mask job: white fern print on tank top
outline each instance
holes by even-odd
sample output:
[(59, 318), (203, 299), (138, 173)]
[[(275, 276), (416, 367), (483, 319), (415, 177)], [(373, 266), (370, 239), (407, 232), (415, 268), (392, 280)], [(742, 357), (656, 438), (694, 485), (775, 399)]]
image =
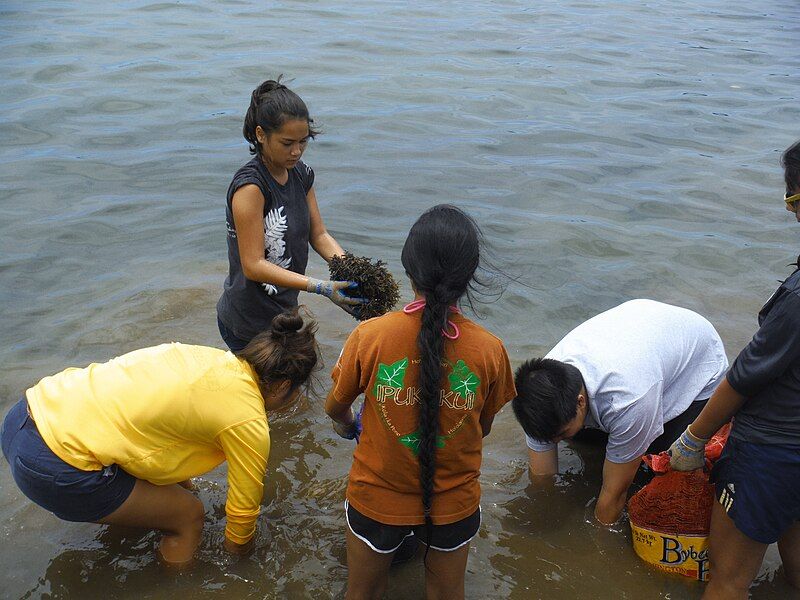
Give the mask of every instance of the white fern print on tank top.
[[(283, 213), (285, 207), (281, 206), (268, 212), (264, 219), (264, 240), (267, 260), (272, 263), (285, 269), (289, 268), (291, 264), (291, 257), (284, 256), (286, 245), (284, 237), (287, 230), (287, 217)], [(267, 283), (262, 283), (263, 289), (270, 295), (275, 295), (278, 291), (275, 285)]]

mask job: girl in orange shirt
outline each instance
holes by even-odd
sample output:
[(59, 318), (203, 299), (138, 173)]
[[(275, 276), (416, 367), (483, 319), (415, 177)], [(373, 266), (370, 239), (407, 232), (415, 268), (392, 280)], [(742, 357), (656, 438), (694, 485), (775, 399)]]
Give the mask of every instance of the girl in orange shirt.
[(496, 412), (515, 395), (512, 373), (502, 341), (462, 315), (456, 304), (475, 288), (480, 259), (480, 232), (473, 219), (455, 207), (441, 204), (424, 213), (413, 226), (402, 250), (402, 263), (415, 291), (415, 300), (399, 311), (363, 322), (350, 334), (332, 374), (335, 383), (326, 403), (326, 411), (334, 420), (337, 433), (347, 438), (354, 437), (359, 428), (351, 406), (359, 395), (365, 394), (362, 428), (350, 472), (346, 500), (348, 575), (347, 598), (380, 598), (385, 590), (391, 559), (406, 537), (415, 536), (425, 544), (426, 588), (429, 597), (463, 597), (468, 545), (480, 527), (480, 469), (483, 437), (489, 433)]

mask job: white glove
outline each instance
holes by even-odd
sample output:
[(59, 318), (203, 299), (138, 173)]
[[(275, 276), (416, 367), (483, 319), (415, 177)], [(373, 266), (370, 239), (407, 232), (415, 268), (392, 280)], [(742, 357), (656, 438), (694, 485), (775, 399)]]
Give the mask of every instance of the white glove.
[(697, 469), (703, 468), (705, 464), (705, 445), (710, 440), (697, 437), (693, 435), (688, 426), (685, 431), (670, 447), (668, 451), (670, 458), (670, 465), (673, 470), (680, 471), (691, 471)]

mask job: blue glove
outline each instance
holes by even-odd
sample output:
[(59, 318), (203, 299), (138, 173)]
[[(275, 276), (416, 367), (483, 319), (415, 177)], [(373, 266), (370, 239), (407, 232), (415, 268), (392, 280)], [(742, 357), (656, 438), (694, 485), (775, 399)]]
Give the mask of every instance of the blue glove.
[(354, 290), (359, 287), (356, 282), (342, 281), (325, 281), (308, 277), (307, 290), (308, 292), (322, 295), (328, 298), (335, 304), (350, 314), (357, 317), (356, 309), (360, 309), (360, 306), (367, 303), (367, 299), (359, 297), (349, 296), (346, 292)]
[(354, 415), (351, 407), (350, 413), (352, 417), (352, 420), (348, 426), (337, 421), (334, 421), (333, 427), (335, 432), (342, 438), (350, 440), (355, 439), (357, 444), (362, 430), (361, 417), (362, 419), (363, 403), (358, 413)]
[(683, 434), (671, 445), (668, 451), (670, 458), (670, 465), (673, 470), (680, 471), (691, 471), (697, 469), (703, 468), (705, 464), (705, 446), (708, 440), (694, 436), (688, 426)]

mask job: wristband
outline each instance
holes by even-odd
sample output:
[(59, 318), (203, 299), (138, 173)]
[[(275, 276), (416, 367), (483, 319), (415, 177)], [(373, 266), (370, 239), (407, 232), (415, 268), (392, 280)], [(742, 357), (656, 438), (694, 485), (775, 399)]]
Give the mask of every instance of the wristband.
[(704, 450), (706, 444), (709, 440), (695, 436), (690, 430), (690, 429), (687, 425), (687, 428), (682, 436), (679, 438), (682, 445), (692, 452), (700, 452)]

